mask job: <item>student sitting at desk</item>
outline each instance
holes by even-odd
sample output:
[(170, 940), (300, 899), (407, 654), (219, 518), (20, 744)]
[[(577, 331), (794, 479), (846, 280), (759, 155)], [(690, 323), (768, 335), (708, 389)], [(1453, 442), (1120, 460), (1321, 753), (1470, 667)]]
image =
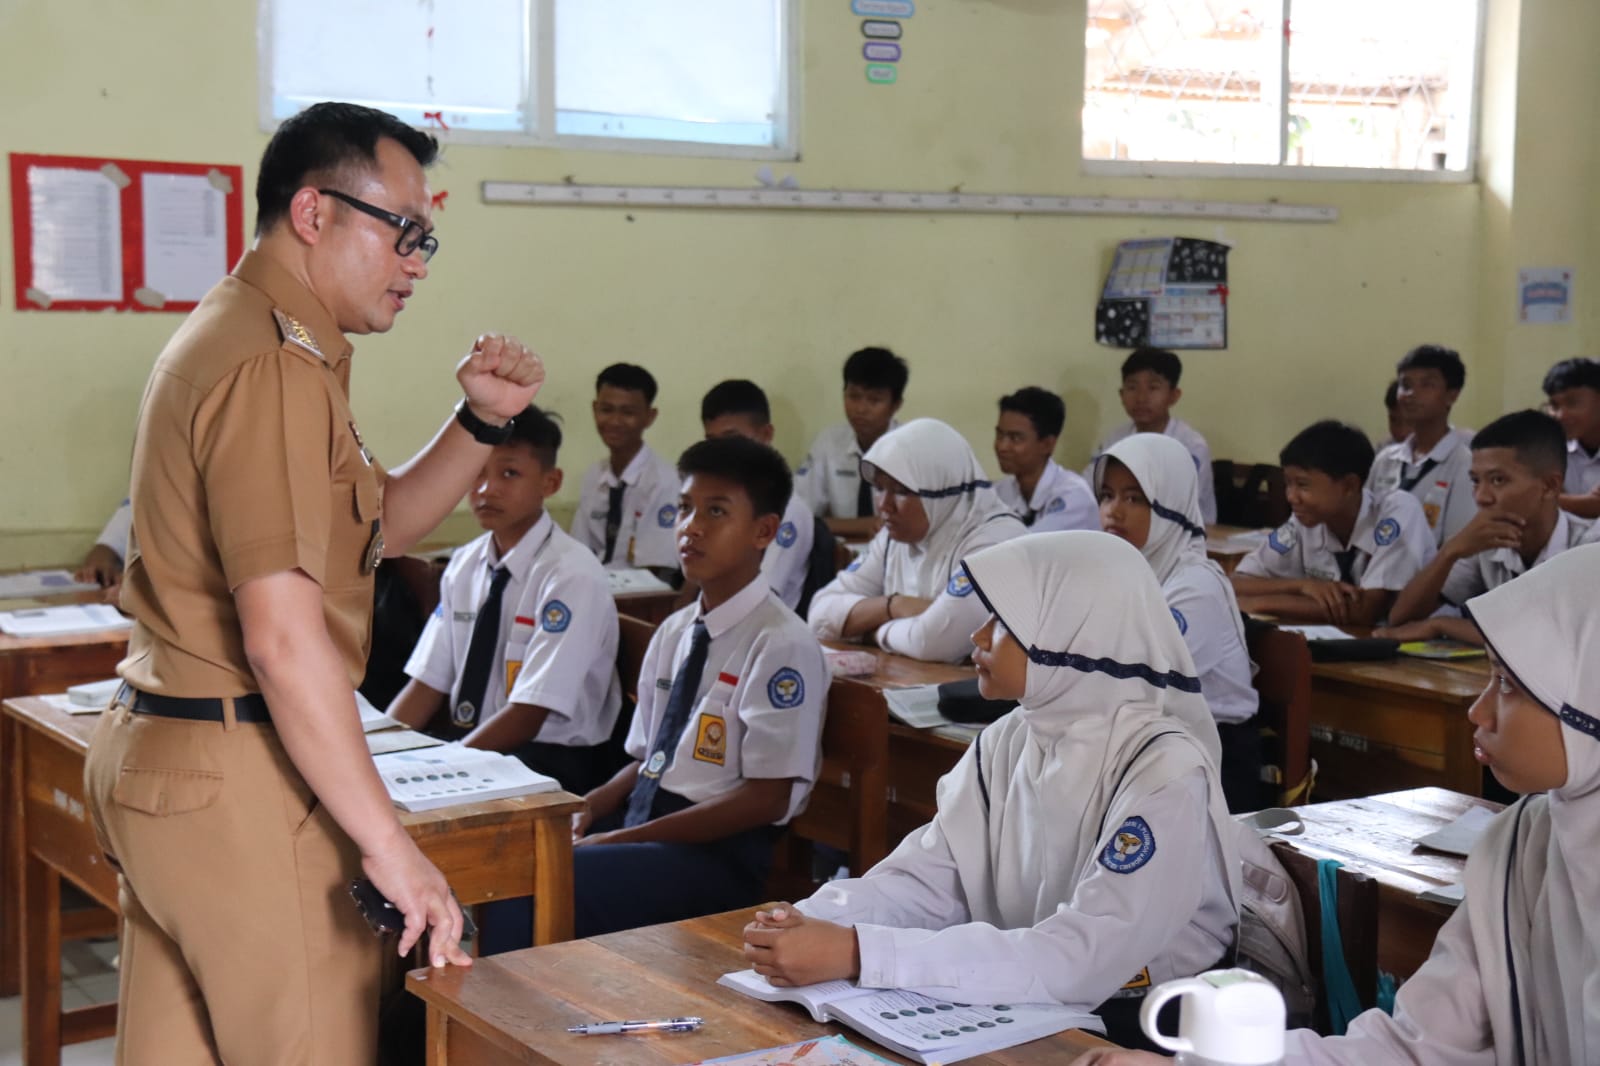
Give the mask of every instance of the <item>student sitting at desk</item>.
[(1568, 455), (1562, 509), (1586, 519), (1600, 517), (1600, 361), (1592, 358), (1574, 358), (1559, 362), (1550, 369), (1543, 382), (1551, 413), (1558, 419), (1567, 437)]
[(1373, 625), (1385, 617), (1396, 595), (1435, 554), (1433, 539), (1416, 498), (1405, 492), (1391, 492), (1378, 499), (1362, 485), (1373, 460), (1370, 441), (1357, 428), (1335, 421), (1320, 421), (1300, 433), (1280, 452), (1287, 497), (1294, 516), (1240, 563), (1231, 578), (1242, 609), (1272, 615), (1285, 621)]
[[(1583, 546), (1469, 602), (1467, 608), (1486, 638), (1495, 675), (1468, 715), (1477, 727), (1475, 753), (1507, 788), (1525, 795), (1489, 825), (1466, 861), (1465, 899), (1439, 932), (1427, 962), (1399, 988), (1393, 1016), (1374, 1009), (1359, 1015), (1344, 1036), (1323, 1038), (1305, 1029), (1289, 1032), (1284, 1063), (1299, 1066), (1569, 1066), (1600, 1063), (1600, 867), (1594, 844), (1600, 819), (1600, 660), (1593, 653), (1600, 640), (1600, 546)], [(1137, 1054), (1094, 1052), (1080, 1062), (1094, 1066), (1163, 1066), (1172, 1060)]]
[(607, 569), (647, 568), (676, 586), (681, 581), (673, 541), (678, 483), (673, 467), (645, 444), (643, 435), (655, 421), (657, 385), (652, 375), (642, 367), (619, 362), (604, 369), (596, 378), (596, 395), (592, 408), (597, 430), (609, 454), (585, 472), (571, 528), (572, 537), (596, 554)]
[(1527, 410), (1502, 416), (1477, 433), (1472, 440), (1470, 476), (1478, 509), (1473, 520), (1447, 540), (1437, 556), (1414, 577), (1399, 594), (1390, 613), (1391, 626), (1375, 634), (1403, 640), (1450, 638), (1481, 646), (1482, 636), (1471, 620), (1458, 617), (1428, 617), (1442, 605), (1460, 606), (1470, 599), (1516, 578), (1558, 554), (1593, 538), (1596, 523), (1565, 514), (1559, 507), (1568, 453), (1560, 424), (1542, 412)]
[(796, 491), (815, 514), (823, 516), (836, 536), (865, 539), (877, 532), (878, 522), (868, 484), (860, 478), (860, 458), (885, 434), (896, 427), (895, 416), (902, 405), (910, 373), (905, 360), (883, 347), (867, 347), (852, 353), (843, 366), (845, 422), (833, 425), (819, 434), (795, 474)]
[(775, 537), (793, 484), (786, 463), (773, 449), (740, 436), (695, 443), (681, 456), (678, 543), (685, 576), (700, 587), (698, 600), (664, 620), (645, 652), (638, 685), (638, 706), (625, 745), (632, 762), (586, 798), (588, 809), (574, 820), (575, 935), (579, 938), (749, 906), (761, 900), (777, 829), (803, 809), (819, 769), (821, 728), (830, 678), (820, 647), (803, 622), (772, 591), (761, 569), (763, 554)]
[(108, 520), (95, 544), (87, 554), (75, 575), (77, 581), (87, 584), (99, 584), (104, 591), (104, 601), (114, 604), (118, 601), (132, 521), (131, 499), (124, 499)]
[(1138, 548), (1154, 570), (1167, 604), (1194, 661), (1202, 693), (1216, 721), (1222, 747), (1222, 784), (1230, 811), (1257, 811), (1262, 805), (1260, 734), (1254, 719), (1259, 705), (1241, 617), (1233, 590), (1221, 567), (1207, 556), (1205, 533), (1200, 519), (1196, 473), (1191, 457), (1179, 441), (1161, 435), (1139, 433), (1115, 444), (1096, 461), (1095, 482), (1104, 529)]
[(959, 562), (967, 554), (1026, 533), (1025, 527), (994, 494), (970, 446), (953, 428), (934, 419), (917, 419), (893, 431), (872, 447), (862, 462), (862, 478), (874, 487), (885, 526), (871, 541), (865, 553), (816, 594), (808, 617), (813, 631), (824, 640), (870, 638), (887, 651), (929, 661), (960, 662), (972, 653), (972, 634), (986, 614)]
[(1420, 502), (1436, 546), (1460, 530), (1475, 513), (1469, 476), (1471, 431), (1450, 425), (1450, 413), (1466, 381), (1466, 369), (1457, 351), (1428, 343), (1412, 349), (1397, 364), (1397, 400), (1410, 432), (1405, 440), (1378, 451), (1367, 479), (1368, 488), (1378, 497), (1397, 491), (1409, 493)]
[(997, 496), (1034, 532), (1099, 528), (1098, 507), (1086, 479), (1054, 462), (1053, 455), (1065, 421), (1065, 405), (1059, 396), (1044, 389), (1029, 386), (1001, 398), (993, 448), (1002, 473), (1007, 475), (993, 485)]
[[(1113, 444), (1135, 433), (1158, 433), (1177, 439), (1192, 455), (1200, 485), (1199, 503), (1205, 524), (1215, 524), (1217, 515), (1211, 453), (1206, 440), (1194, 427), (1170, 413), (1183, 394), (1179, 384), (1182, 372), (1182, 360), (1173, 352), (1157, 348), (1141, 347), (1131, 352), (1122, 365), (1120, 399), (1130, 421), (1117, 427), (1100, 440), (1095, 449), (1095, 456), (1100, 455)], [(1084, 477), (1092, 478), (1092, 463)]]
[(1128, 544), (1104, 534), (1077, 531), (1031, 535), (966, 556), (964, 571), (991, 616), (975, 635), (980, 689), (988, 699), (1020, 699), (1020, 707), (987, 728), (939, 785), (936, 817), (859, 879), (833, 881), (799, 904), (767, 906), (745, 930), (745, 955), (758, 972), (779, 985), (852, 978), (865, 987), (910, 989), (974, 1003), (1056, 1002), (1100, 1013), (1113, 1040), (1137, 1043), (1137, 1013), (1149, 985), (1219, 966), (1230, 952), (1237, 920), (1239, 862), (1217, 776), (1218, 738), (1193, 665), (1148, 564)]
[(583, 547), (558, 528), (544, 508), (545, 499), (559, 491), (563, 471), (556, 465), (562, 430), (545, 412), (531, 406), (514, 420), (511, 439), (494, 449), (469, 499), (475, 516), (487, 533), (454, 552), (440, 582), (440, 604), (429, 620), (405, 669), (412, 679), (390, 705), (387, 713), (406, 725), (467, 746), (514, 754), (532, 769), (557, 779), (565, 790), (580, 794), (601, 784), (616, 767), (606, 748), (622, 702), (615, 664), (618, 639), (617, 613), (602, 565)]

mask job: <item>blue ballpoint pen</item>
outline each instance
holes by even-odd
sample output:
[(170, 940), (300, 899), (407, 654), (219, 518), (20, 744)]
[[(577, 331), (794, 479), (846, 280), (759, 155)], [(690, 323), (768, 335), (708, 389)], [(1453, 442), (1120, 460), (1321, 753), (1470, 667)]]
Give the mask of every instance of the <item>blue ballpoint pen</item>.
[(607, 1035), (649, 1031), (686, 1032), (701, 1028), (704, 1019), (696, 1015), (662, 1020), (595, 1022), (568, 1027), (567, 1032), (582, 1035)]

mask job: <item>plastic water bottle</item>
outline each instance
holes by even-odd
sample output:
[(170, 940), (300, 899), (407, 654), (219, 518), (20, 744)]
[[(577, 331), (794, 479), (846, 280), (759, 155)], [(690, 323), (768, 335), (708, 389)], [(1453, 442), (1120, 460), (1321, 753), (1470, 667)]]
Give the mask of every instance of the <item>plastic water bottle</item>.
[[(1283, 999), (1275, 985), (1256, 973), (1242, 969), (1226, 969), (1162, 983), (1146, 997), (1139, 1016), (1145, 1035), (1161, 1049), (1176, 1053), (1178, 1066), (1279, 1066), (1283, 1062), (1286, 1017)], [(1162, 1007), (1173, 998), (1182, 998), (1178, 1036), (1163, 1035), (1158, 1029), (1157, 1016)]]

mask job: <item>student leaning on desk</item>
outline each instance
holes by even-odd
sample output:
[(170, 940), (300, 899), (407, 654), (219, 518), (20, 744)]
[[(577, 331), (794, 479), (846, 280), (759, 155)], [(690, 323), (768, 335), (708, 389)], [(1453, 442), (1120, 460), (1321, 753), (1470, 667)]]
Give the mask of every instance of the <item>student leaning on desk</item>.
[(414, 459), (387, 475), (364, 445), (348, 402), (352, 334), (386, 332), (424, 277), (435, 248), (424, 168), (436, 156), (437, 142), (387, 114), (355, 105), (317, 104), (282, 124), (265, 150), (258, 179), (256, 244), (186, 319), (157, 361), (140, 412), (132, 463), (133, 526), (122, 602), (135, 619), (121, 693), (96, 730), (87, 755), (86, 796), (103, 847), (120, 873), (122, 929), (118, 1061), (131, 1063), (344, 1064), (374, 1061), (380, 947), (345, 891), (362, 872), (405, 914), (402, 954), (428, 932), (434, 965), (471, 962), (458, 949), (462, 917), (443, 878), (403, 830), (366, 749), (352, 693), (363, 672), (376, 562), (411, 546), (450, 511), (544, 379), (540, 359), (514, 338), (483, 334), (455, 369), (464, 396), (455, 415)]

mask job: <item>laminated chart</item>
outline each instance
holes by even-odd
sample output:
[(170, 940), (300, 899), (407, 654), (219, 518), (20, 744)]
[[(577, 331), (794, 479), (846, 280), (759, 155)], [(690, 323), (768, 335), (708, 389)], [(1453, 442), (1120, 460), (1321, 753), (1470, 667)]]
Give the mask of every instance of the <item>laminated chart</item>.
[(1227, 347), (1227, 245), (1199, 239), (1177, 237), (1121, 241), (1096, 308), (1096, 342), (1112, 347), (1127, 348), (1146, 346), (1174, 349), (1222, 349)]

